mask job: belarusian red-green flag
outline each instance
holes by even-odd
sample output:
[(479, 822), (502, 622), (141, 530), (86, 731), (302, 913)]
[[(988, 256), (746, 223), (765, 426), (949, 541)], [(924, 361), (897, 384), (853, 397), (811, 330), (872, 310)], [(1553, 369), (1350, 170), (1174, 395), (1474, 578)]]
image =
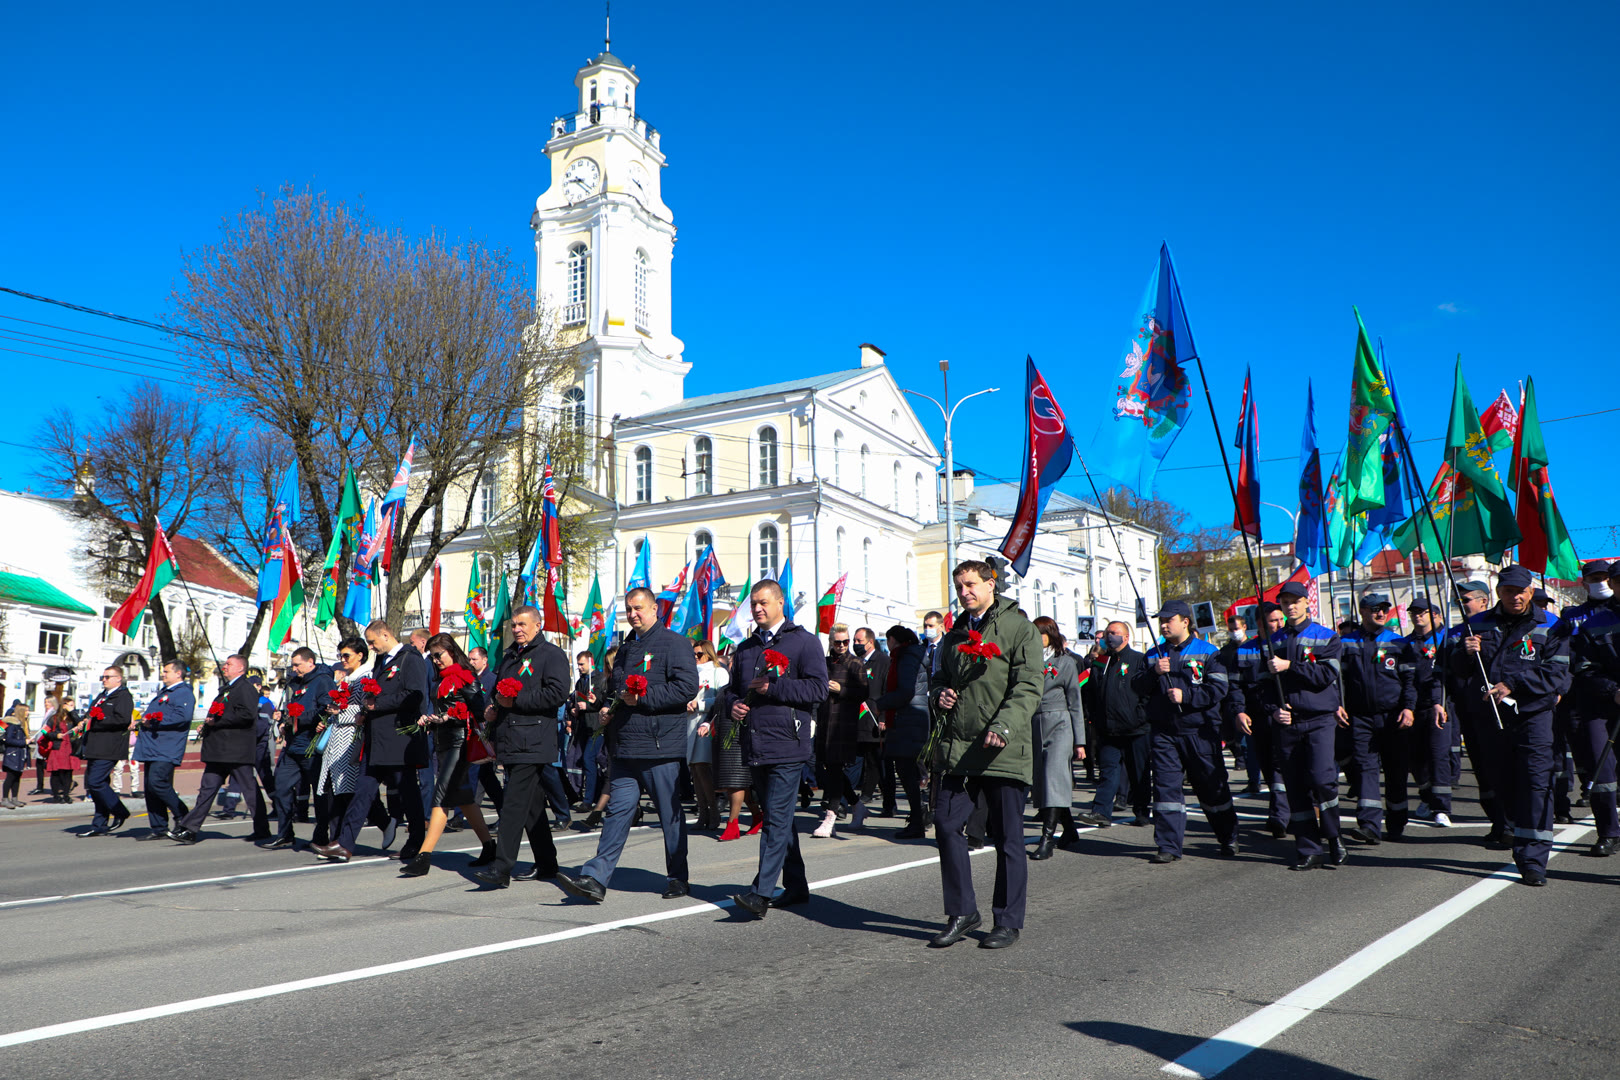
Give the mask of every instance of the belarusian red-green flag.
[(128, 638), (132, 638), (138, 633), (144, 613), (152, 598), (179, 575), (178, 565), (160, 522), (155, 519), (155, 531), (146, 568), (136, 588), (116, 611), (111, 620), (112, 627)]
[(834, 583), (818, 602), (818, 633), (830, 633), (836, 621), (836, 611), (847, 581), (848, 573), (846, 572)]
[(294, 619), (303, 607), (305, 596), (302, 580), (301, 566), (289, 534), (284, 523), (282, 529), (282, 553), (279, 585), (272, 607), (272, 619), (267, 646), (272, 653), (279, 650), (290, 634)]
[[(1504, 551), (1520, 542), (1521, 536), (1500, 478), (1492, 462), (1492, 448), (1484, 431), (1464, 378), (1459, 357), (1455, 369), (1454, 392), (1446, 442), (1446, 455), (1461, 478), (1470, 482), (1473, 499), (1465, 503), (1461, 489), (1454, 501), (1453, 538), (1448, 555), (1484, 554), (1493, 561), (1499, 560)], [(1471, 533), (1467, 541), (1463, 539), (1465, 532)]]
[(1548, 470), (1548, 457), (1541, 431), (1532, 377), (1527, 378), (1510, 473), (1514, 479), (1517, 499), (1516, 521), (1522, 535), (1518, 562), (1528, 569), (1566, 580), (1577, 580), (1580, 575), (1580, 564), (1555, 500)]
[(1388, 428), (1394, 417), (1394, 405), (1388, 382), (1376, 358), (1357, 309), (1357, 339), (1354, 359), (1348, 442), (1346, 447), (1344, 479), (1346, 500), (1345, 513), (1348, 519), (1368, 509), (1382, 507), (1385, 500), (1385, 482), (1380, 437)]

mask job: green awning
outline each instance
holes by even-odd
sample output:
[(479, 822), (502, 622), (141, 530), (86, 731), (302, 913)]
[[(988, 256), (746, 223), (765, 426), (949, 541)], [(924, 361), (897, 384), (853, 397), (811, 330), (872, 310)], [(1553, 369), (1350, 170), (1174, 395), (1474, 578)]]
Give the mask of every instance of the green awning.
[(59, 610), (75, 614), (95, 616), (96, 612), (41, 578), (9, 572), (0, 571), (0, 601), (31, 605)]

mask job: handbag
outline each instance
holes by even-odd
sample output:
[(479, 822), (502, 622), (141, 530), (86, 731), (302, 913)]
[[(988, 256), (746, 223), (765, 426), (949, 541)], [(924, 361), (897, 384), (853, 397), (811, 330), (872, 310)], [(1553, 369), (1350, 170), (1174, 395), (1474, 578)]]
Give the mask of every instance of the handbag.
[(466, 736), (464, 746), (465, 761), (470, 765), (485, 763), (492, 760), (495, 756), (492, 750), (480, 733), (475, 730), (469, 730)]
[(334, 729), (336, 725), (329, 723), (327, 727), (317, 736), (312, 745), (311, 754), (320, 754), (324, 752), (329, 742)]

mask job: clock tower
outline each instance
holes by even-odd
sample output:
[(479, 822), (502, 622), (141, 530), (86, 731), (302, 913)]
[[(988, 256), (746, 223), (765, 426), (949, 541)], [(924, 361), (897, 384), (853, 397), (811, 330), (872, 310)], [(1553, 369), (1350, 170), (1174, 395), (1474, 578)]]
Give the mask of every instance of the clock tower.
[(580, 345), (582, 365), (580, 382), (563, 392), (560, 404), (572, 407), (600, 446), (613, 415), (631, 416), (674, 404), (684, 397), (684, 376), (691, 366), (680, 357), (685, 345), (672, 334), (670, 272), (675, 234), (671, 209), (662, 201), (660, 136), (637, 111), (640, 81), (633, 68), (605, 50), (577, 71), (577, 112), (554, 119), (544, 152), (551, 164), (550, 186), (537, 200), (530, 224), (535, 234), (537, 298), (559, 325), (562, 341)]

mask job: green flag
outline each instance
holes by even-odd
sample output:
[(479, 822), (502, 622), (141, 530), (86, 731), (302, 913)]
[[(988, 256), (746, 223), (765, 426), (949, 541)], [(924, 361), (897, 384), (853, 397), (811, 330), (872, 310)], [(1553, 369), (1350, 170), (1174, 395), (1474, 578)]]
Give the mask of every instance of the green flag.
[[(1454, 498), (1459, 486), (1449, 464), (1443, 462), (1428, 490), (1428, 510), (1420, 506), (1415, 513), (1394, 532), (1392, 539), (1394, 547), (1404, 555), (1409, 555), (1421, 542), (1431, 563), (1444, 561), (1447, 538), (1453, 538), (1456, 525), (1452, 520)], [(1471, 505), (1473, 501), (1471, 486), (1465, 492), (1465, 501)], [(1434, 519), (1432, 527), (1429, 518), (1431, 511)]]
[(508, 592), (505, 587), (505, 573), (497, 575), (495, 607), (491, 617), (487, 648), (490, 668), (498, 667), (504, 650), (504, 630), (508, 617), (510, 601)]
[(1385, 499), (1385, 484), (1380, 438), (1388, 428), (1394, 416), (1394, 405), (1388, 382), (1377, 361), (1358, 311), (1355, 308), (1357, 331), (1349, 422), (1349, 433), (1345, 456), (1346, 516), (1352, 517), (1369, 509), (1383, 507)]
[[(1464, 378), (1459, 357), (1455, 369), (1454, 391), (1446, 442), (1446, 455), (1460, 477), (1471, 484), (1472, 498), (1465, 503), (1460, 486), (1454, 498), (1453, 541), (1449, 549), (1449, 555), (1484, 554), (1493, 561), (1498, 561), (1505, 550), (1519, 543), (1521, 537), (1500, 478), (1492, 462), (1492, 452)], [(1471, 518), (1471, 528), (1464, 530), (1464, 518)], [(1465, 531), (1472, 533), (1467, 542), (1462, 541)]]
[(1539, 423), (1533, 378), (1527, 378), (1519, 428), (1510, 473), (1514, 479), (1517, 500), (1516, 521), (1523, 538), (1518, 561), (1528, 569), (1566, 580), (1577, 580), (1580, 576), (1580, 564), (1555, 500), (1548, 470), (1548, 457)]
[(1348, 492), (1343, 469), (1342, 453), (1324, 487), (1324, 507), (1325, 511), (1328, 561), (1335, 567), (1346, 568), (1353, 562), (1355, 553), (1365, 532), (1366, 514), (1346, 514)]
[(316, 627), (324, 629), (331, 624), (337, 612), (337, 582), (341, 573), (340, 564), (346, 543), (352, 552), (358, 545), (359, 530), (363, 524), (364, 515), (353, 469), (348, 467), (344, 474), (332, 539), (329, 545), (321, 577), (321, 595), (315, 621)]
[(481, 558), (475, 553), (472, 563), (464, 607), (464, 616), (467, 627), (467, 648), (488, 647), (488, 632), (489, 626), (482, 610), (482, 590), (479, 563)]
[(603, 606), (599, 580), (599, 576), (595, 576), (586, 602), (585, 617), (589, 633), (589, 650), (595, 659), (598, 670), (603, 666), (608, 645), (608, 636), (606, 626), (606, 614)]

